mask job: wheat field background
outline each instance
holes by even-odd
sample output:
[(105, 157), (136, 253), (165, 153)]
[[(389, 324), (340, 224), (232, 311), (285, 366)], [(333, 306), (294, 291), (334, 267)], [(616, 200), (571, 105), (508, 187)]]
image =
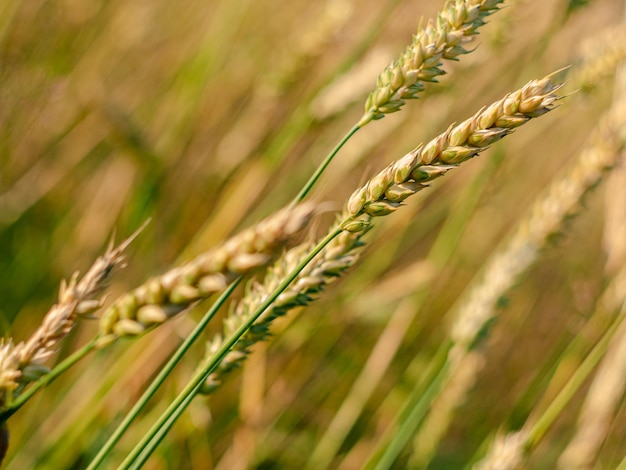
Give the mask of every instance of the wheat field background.
[[(444, 2), (401, 0), (253, 1), (149, 1), (4, 0), (0, 5), (0, 305), (3, 335), (19, 341), (29, 337), (56, 299), (60, 280), (87, 270), (115, 233), (119, 241), (152, 219), (127, 250), (127, 267), (114, 274), (106, 304), (150, 277), (196, 255), (289, 203), (327, 153), (362, 115), (364, 103), (381, 70), (404, 50), (423, 19), (435, 17)], [(244, 366), (209, 397), (196, 398), (147, 463), (146, 468), (232, 469), (363, 468), (399, 431), (403, 407), (417, 395), (424, 397), (454, 320), (450, 313), (544, 188), (575, 163), (603, 114), (618, 100), (625, 81), (614, 76), (626, 53), (624, 0), (510, 0), (492, 15), (460, 62), (445, 62), (446, 74), (398, 112), (370, 123), (345, 145), (309, 197), (324, 204), (304, 237), (320, 236), (355, 189), (389, 163), (524, 84), (569, 65), (563, 99), (552, 112), (533, 121), (407, 201), (397, 212), (375, 223), (358, 264), (308, 306), (276, 320), (271, 341), (255, 345)], [(479, 461), (495, 438), (539, 420), (606, 330), (608, 319), (593, 320), (606, 288), (625, 265), (626, 178), (619, 164), (540, 252), (539, 260), (499, 297), (496, 319), (486, 327), (475, 358), (433, 396), (427, 413), (410, 433), (390, 468), (460, 469)], [(33, 398), (8, 421), (10, 444), (3, 469), (83, 469), (208, 305), (204, 302), (136, 340), (123, 340), (84, 359)], [(600, 396), (618, 395), (590, 466), (564, 454), (574, 436), (585, 429), (580, 412), (599, 374), (589, 374), (517, 468), (617, 468), (626, 456), (626, 412), (623, 399), (624, 359)], [(195, 370), (228, 310), (223, 309), (101, 468), (115, 468)], [(98, 321), (81, 320), (47, 365), (52, 366), (94, 336)]]

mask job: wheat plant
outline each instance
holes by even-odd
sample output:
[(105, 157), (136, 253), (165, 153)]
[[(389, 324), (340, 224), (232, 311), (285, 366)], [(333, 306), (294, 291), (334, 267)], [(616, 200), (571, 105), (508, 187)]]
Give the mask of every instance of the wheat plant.
[[(623, 0), (525, 2), (498, 0), (271, 2), (43, 2), (8, 1), (0, 7), (2, 160), (0, 178), (0, 258), (3, 334), (0, 344), (0, 458), (4, 468), (192, 468), (483, 469), (624, 467), (624, 240), (623, 155), (626, 144), (626, 105), (623, 74), (615, 73), (625, 60)], [(128, 236), (116, 248), (112, 231)], [(604, 199), (600, 187), (613, 171)]]

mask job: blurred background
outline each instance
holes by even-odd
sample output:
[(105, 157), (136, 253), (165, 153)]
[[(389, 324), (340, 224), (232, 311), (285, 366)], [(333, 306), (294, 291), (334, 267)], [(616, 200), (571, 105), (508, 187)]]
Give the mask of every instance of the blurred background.
[[(110, 298), (203, 251), (291, 201), (317, 164), (362, 115), (364, 102), (381, 69), (405, 50), (422, 19), (435, 17), (443, 1), (382, 0), (272, 1), (151, 1), (3, 0), (0, 4), (0, 312), (2, 334), (22, 341), (34, 330), (55, 300), (60, 280), (87, 269), (114, 233), (121, 240), (150, 217), (150, 224), (128, 250), (128, 267), (113, 278)], [(443, 67), (449, 72), (401, 111), (370, 124), (347, 144), (311, 196), (339, 209), (358, 184), (411, 149), (532, 79), (574, 63), (568, 90), (582, 89), (550, 114), (531, 123), (411, 199), (403, 209), (377, 223), (360, 264), (309, 307), (277, 322), (273, 342), (256, 347), (246, 366), (210, 398), (197, 398), (146, 468), (288, 469), (302, 467), (321, 440), (338, 410), (352, 399), (363, 406), (327, 464), (334, 468), (361, 468), (448, 334), (445, 314), (529, 204), (557, 173), (574, 160), (614, 94), (609, 64), (589, 79), (580, 78), (576, 65), (603, 53), (624, 14), (624, 0), (510, 0), (481, 30), (473, 53)], [(586, 200), (584, 210), (501, 304), (501, 318), (489, 333), (481, 373), (427, 465), (433, 469), (461, 469), (494, 431), (518, 428), (544, 395), (547, 371), (565, 344), (581, 330), (605, 284), (603, 187)], [(10, 421), (11, 445), (4, 468), (82, 468), (207, 304), (137, 341), (122, 342), (85, 360), (34, 399)], [(141, 421), (119, 445), (110, 462), (119, 462), (189, 376), (204, 353), (201, 344), (171, 379)], [(533, 455), (531, 468), (551, 468), (571, 437), (584, 393), (580, 393)], [(599, 459), (600, 468), (613, 468), (623, 457), (626, 415), (622, 407)], [(97, 324), (85, 322), (63, 343), (60, 358), (93, 336)], [(348, 393), (363, 370), (371, 372), (355, 390), (372, 390), (360, 401)], [(316, 234), (325, 231), (331, 215), (317, 221)], [(221, 328), (217, 320), (206, 339)]]

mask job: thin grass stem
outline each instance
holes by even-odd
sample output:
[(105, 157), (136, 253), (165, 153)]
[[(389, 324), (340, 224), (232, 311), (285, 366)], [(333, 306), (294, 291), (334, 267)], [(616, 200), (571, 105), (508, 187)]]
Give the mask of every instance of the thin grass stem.
[(137, 470), (141, 469), (156, 448), (164, 438), (177, 420), (193, 400), (200, 390), (204, 382), (200, 382), (185, 398), (178, 407), (175, 408), (170, 416), (164, 424), (158, 430), (158, 431), (141, 453), (133, 463), (129, 470)]
[(291, 204), (291, 207), (294, 207), (303, 200), (315, 184), (331, 162), (340, 150), (345, 144), (361, 127), (355, 124), (327, 156), (324, 160), (318, 167), (313, 174), (294, 199)]
[(554, 422), (560, 415), (571, 399), (578, 390), (593, 371), (605, 355), (619, 327), (626, 317), (626, 313), (624, 311), (611, 325), (602, 337), (593, 348), (568, 381), (541, 416), (531, 428), (525, 446), (527, 452), (538, 444)]
[[(407, 400), (395, 419), (395, 422), (400, 424), (389, 429), (386, 435), (363, 467), (366, 470), (376, 470), (390, 467), (413, 434), (409, 427), (417, 427), (426, 414), (430, 402), (438, 392), (440, 385), (446, 378), (448, 364), (446, 359), (451, 343), (444, 343), (436, 354), (423, 379), (420, 383), (416, 384)], [(401, 437), (403, 433), (407, 435)]]

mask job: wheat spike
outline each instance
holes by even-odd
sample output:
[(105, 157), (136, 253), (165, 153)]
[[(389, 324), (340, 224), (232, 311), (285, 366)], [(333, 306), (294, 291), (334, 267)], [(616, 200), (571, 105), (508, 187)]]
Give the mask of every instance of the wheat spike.
[(124, 263), (123, 252), (143, 228), (142, 227), (118, 246), (114, 248), (111, 241), (104, 255), (98, 258), (80, 280), (78, 272), (74, 273), (69, 282), (62, 281), (59, 291), (58, 301), (45, 316), (40, 327), (35, 331), (27, 341), (13, 344), (12, 340), (0, 340), (0, 407), (11, 401), (13, 393), (20, 385), (36, 380), (49, 370), (43, 364), (55, 351), (58, 344), (71, 330), (79, 316), (88, 316), (103, 305), (99, 297), (106, 286), (106, 282), (113, 271)]
[(412, 42), (398, 60), (385, 68), (378, 77), (376, 86), (367, 99), (365, 105), (365, 112), (358, 125), (361, 127), (372, 120), (383, 118), (387, 114), (398, 111), (405, 103), (406, 99), (415, 99), (424, 88), (423, 82), (436, 82), (438, 76), (446, 73), (440, 68), (442, 59), (457, 60), (460, 55), (470, 52), (465, 48), (477, 33), (478, 28), (485, 24), (486, 17), (497, 11), (503, 0), (449, 0), (434, 22), (430, 20), (425, 28), (419, 28)]
[(98, 344), (100, 348), (108, 345), (120, 337), (139, 335), (152, 326), (160, 324), (189, 307), (196, 302), (222, 290), (237, 277), (266, 264), (298, 233), (304, 228), (314, 213), (315, 206), (311, 204), (303, 204), (297, 207), (280, 210), (254, 226), (243, 231), (216, 248), (202, 254), (186, 264), (175, 268), (158, 277), (154, 277), (132, 291), (121, 296), (101, 317)]
[(364, 186), (352, 194), (347, 205), (348, 212), (354, 219), (364, 214), (374, 217), (385, 215), (395, 211), (401, 204), (403, 200), (426, 187), (427, 183), (444, 174), (464, 161), (473, 157), (485, 149), (534, 117), (540, 116), (550, 111), (558, 98), (555, 92), (563, 85), (553, 83), (550, 76), (539, 80), (532, 80), (522, 88), (481, 110), (472, 117), (448, 130), (426, 144), (418, 147), (376, 175)]

